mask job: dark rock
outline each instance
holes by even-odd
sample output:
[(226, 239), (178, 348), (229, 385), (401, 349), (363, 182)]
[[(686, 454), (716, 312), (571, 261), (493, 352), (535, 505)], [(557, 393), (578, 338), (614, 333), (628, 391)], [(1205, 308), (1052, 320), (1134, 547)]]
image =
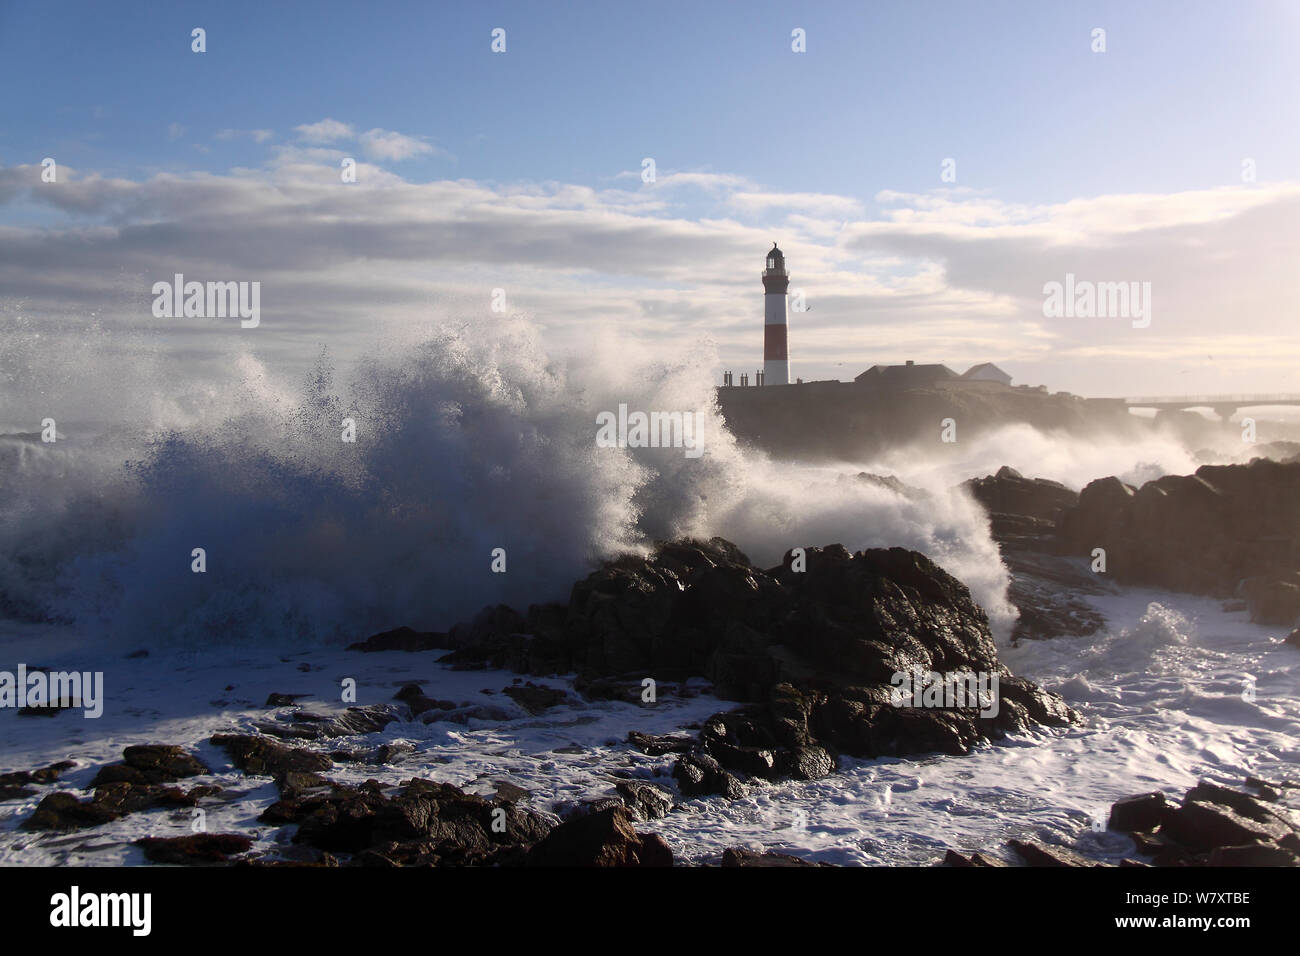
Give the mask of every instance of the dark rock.
[(1004, 466), (994, 475), (968, 481), (963, 485), (971, 494), (991, 515), (1022, 516), (1044, 522), (1053, 528), (1066, 511), (1078, 504), (1079, 494), (1060, 483), (1042, 478), (1027, 479), (1014, 469)]
[(540, 686), (529, 682), (521, 686), (506, 687), (502, 692), (521, 705), (531, 714), (537, 714), (551, 707), (562, 703), (569, 695), (563, 690)]
[(405, 701), (424, 696), (424, 691), (420, 684), (411, 682), (403, 685), (394, 696), (395, 700)]
[(1060, 846), (1047, 846), (1013, 839), (1008, 841), (1008, 845), (1031, 867), (1084, 867), (1096, 865), (1073, 851)]
[(381, 745), (375, 749), (373, 756), (374, 763), (387, 764), (395, 762), (401, 757), (414, 752), (416, 746), (407, 742), (394, 742)]
[(313, 772), (297, 770), (288, 770), (275, 775), (275, 782), (283, 798), (292, 798), (300, 796), (308, 791), (332, 787), (334, 782)]
[(197, 805), (197, 799), (179, 788), (150, 784), (140, 784), (123, 781), (103, 785), (96, 788), (92, 800), (93, 804), (122, 816), (142, 810), (158, 807), (185, 807)]
[(1247, 578), (1241, 582), (1240, 591), (1246, 599), (1251, 621), (1258, 624), (1271, 625), (1294, 626), (1300, 622), (1300, 570), (1284, 575), (1274, 575), (1263, 577)]
[(249, 774), (276, 775), (292, 771), (302, 771), (311, 772), (327, 770), (332, 766), (332, 760), (323, 754), (298, 748), (291, 748), (267, 738), (248, 735), (219, 734), (211, 737), (211, 743), (226, 750), (236, 767)]
[(391, 722), (403, 719), (406, 712), (388, 705), (350, 706), (342, 714), (324, 714), (302, 711), (295, 712), (286, 720), (275, 722), (259, 722), (256, 727), (264, 733), (284, 739), (298, 739), (311, 740), (373, 733), (381, 730)]
[(22, 828), (30, 830), (68, 830), (85, 828), (99, 825), (121, 818), (122, 813), (92, 800), (80, 801), (72, 794), (67, 792), (57, 792), (48, 795), (41, 800), (32, 816), (22, 823)]
[(946, 853), (943, 863), (950, 866), (959, 867), (1008, 867), (1007, 862), (976, 852), (965, 855), (950, 849)]
[(1108, 823), (1110, 829), (1124, 831), (1151, 831), (1160, 825), (1167, 810), (1168, 804), (1163, 793), (1158, 791), (1123, 798), (1111, 807)]
[(1255, 867), (1260, 866), (1271, 867), (1300, 865), (1300, 854), (1291, 849), (1271, 844), (1249, 844), (1241, 846), (1217, 847), (1210, 852), (1208, 866), (1242, 866)]
[(138, 775), (137, 782), (152, 783), (174, 782), (179, 779), (204, 774), (211, 772), (202, 763), (179, 746), (163, 745), (138, 745), (126, 747), (123, 752), (124, 766)]
[[(407, 698), (405, 702), (410, 710), (412, 717), (419, 717), (431, 712), (441, 712), (445, 713), (454, 711), (458, 709), (458, 705), (451, 701), (435, 699), (420, 695)], [(426, 722), (434, 718), (424, 718)]]
[(779, 867), (814, 867), (819, 865), (794, 856), (773, 851), (767, 851), (760, 853), (741, 848), (728, 848), (723, 851), (720, 865), (724, 867), (756, 867), (760, 868)]
[(561, 801), (554, 806), (554, 810), (560, 817), (562, 821), (567, 821), (601, 811), (613, 809), (628, 809), (625, 801), (619, 796), (602, 796), (601, 797), (589, 798), (578, 801)]
[(347, 649), (367, 652), (396, 651), (415, 652), (449, 648), (453, 646), (447, 634), (436, 632), (418, 632), (408, 627), (403, 627), (373, 635), (364, 641), (351, 644)]
[(155, 863), (184, 865), (228, 862), (230, 857), (247, 852), (252, 846), (252, 839), (238, 834), (194, 834), (180, 837), (164, 838), (148, 837), (136, 841), (136, 845), (141, 847), (147, 859)]
[(33, 795), (38, 791), (31, 789), (30, 784), (48, 784), (56, 781), (62, 773), (77, 766), (76, 762), (64, 760), (33, 771), (20, 770), (0, 774), (0, 800), (8, 800), (21, 799)]
[[(979, 743), (1040, 725), (1062, 725), (1077, 719), (1060, 698), (1012, 676), (1000, 665), (986, 616), (963, 585), (919, 553), (897, 548), (850, 553), (839, 545), (805, 549), (805, 569), (796, 572), (791, 552), (777, 569), (756, 569), (733, 544), (718, 539), (665, 542), (650, 556), (628, 555), (610, 562), (573, 586), (568, 606), (532, 607), (526, 619), (504, 607), (492, 608), (452, 632), (460, 648), (447, 658), (458, 666), (508, 666), (523, 672), (577, 672), (581, 680), (631, 680), (633, 675), (652, 675), (662, 683), (706, 675), (720, 697), (753, 702), (740, 717), (720, 715), (711, 722), (727, 732), (703, 734), (697, 748), (722, 770), (694, 759), (680, 761), (676, 772), (685, 794), (744, 791), (735, 776), (813, 778), (833, 771), (840, 752), (866, 758), (932, 752), (962, 754)], [(897, 707), (891, 703), (892, 676), (915, 668), (936, 673), (968, 672), (999, 677), (1001, 701), (996, 713), (982, 714), (977, 706)], [(558, 692), (526, 685), (505, 691), (534, 711), (558, 701)], [(649, 753), (681, 752), (683, 744), (629, 737)]]
[(277, 825), (292, 823), (299, 825), (293, 841), (330, 852), (366, 855), (356, 862), (387, 865), (479, 865), (518, 863), (525, 849), (548, 833), (552, 824), (539, 814), (508, 802), (492, 801), (464, 793), (456, 787), (416, 779), (391, 795), (373, 780), (354, 788), (335, 784), (331, 788), (283, 796), (259, 817), (262, 822)]
[(1285, 638), (1283, 642), (1294, 647), (1300, 648), (1300, 627), (1297, 627)]
[(738, 779), (724, 769), (718, 761), (706, 752), (696, 750), (689, 753), (680, 758), (674, 767), (672, 775), (678, 782), (683, 796), (694, 797), (721, 794), (729, 799), (738, 799), (745, 795), (746, 789)]
[(667, 815), (673, 808), (674, 800), (671, 794), (664, 790), (651, 784), (632, 781), (619, 781), (615, 786), (617, 793), (622, 797), (634, 819), (641, 821), (654, 820)]
[(1231, 596), (1242, 579), (1258, 579), (1246, 596), (1254, 595), (1253, 614), (1290, 624), (1300, 609), (1295, 603), (1296, 572), (1300, 567), (1300, 539), (1290, 530), (1300, 526), (1300, 462), (1280, 463), (1261, 458), (1244, 465), (1204, 465), (1191, 476), (1165, 476), (1135, 489), (1112, 477), (1092, 482), (1081, 491), (1078, 505), (1064, 514), (1060, 524), (1060, 540), (1065, 553), (1087, 555), (1100, 546), (1106, 550), (1107, 574), (1120, 581), (1224, 598)]
[(528, 852), (527, 865), (552, 867), (597, 866), (671, 866), (673, 862), (672, 851), (658, 834), (638, 835), (625, 808), (617, 807), (578, 817), (559, 825)]
[(1166, 812), (1160, 833), (1192, 850), (1204, 851), (1219, 847), (1228, 847), (1279, 840), (1289, 832), (1286, 827), (1280, 824), (1258, 822), (1243, 816), (1226, 806), (1214, 803), (1186, 800), (1182, 806)]
[(667, 735), (661, 736), (648, 735), (640, 732), (633, 731), (628, 734), (628, 742), (646, 754), (652, 756), (658, 756), (668, 753), (685, 753), (693, 747), (695, 742), (692, 737)]
[(1206, 781), (1201, 781), (1187, 793), (1185, 799), (1189, 801), (1209, 802), (1228, 807), (1237, 813), (1259, 823), (1271, 825), (1279, 825), (1293, 832), (1300, 832), (1300, 826), (1288, 810), (1259, 798), (1236, 790)]
[(499, 800), (515, 803), (528, 798), (529, 794), (529, 790), (507, 781), (498, 781), (496, 784), (496, 795)]
[(298, 699), (310, 697), (310, 694), (293, 694), (271, 693), (268, 697), (265, 706), (272, 707), (292, 706)]

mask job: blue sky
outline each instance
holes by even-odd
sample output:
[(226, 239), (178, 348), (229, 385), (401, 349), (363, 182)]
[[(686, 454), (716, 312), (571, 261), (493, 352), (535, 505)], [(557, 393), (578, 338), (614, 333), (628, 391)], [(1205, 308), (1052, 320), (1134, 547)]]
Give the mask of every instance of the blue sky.
[[(719, 345), (719, 368), (753, 364), (756, 272), (770, 237), (787, 247), (795, 280), (819, 306), (792, 326), (792, 358), (810, 378), (844, 374), (836, 359), (1007, 362), (1018, 377), (1094, 395), (1127, 391), (1137, 369), (1157, 355), (1173, 364), (1149, 386), (1180, 387), (1192, 373), (1205, 389), (1288, 385), (1290, 371), (1271, 339), (1286, 332), (1296, 285), (1278, 266), (1293, 259), (1296, 183), (1300, 181), (1300, 3), (951, 3), (921, 3), (109, 4), (0, 2), (0, 72), (11, 94), (0, 127), (0, 226), (13, 227), (13, 262), (54, 243), (69, 261), (59, 287), (83, 284), (87, 295), (60, 303), (25, 270), (7, 308), (70, 317), (107, 293), (97, 313), (131, 324), (139, 295), (122, 293), (120, 277), (185, 268), (175, 241), (144, 248), (166, 225), (184, 238), (192, 266), (240, 276), (239, 243), (210, 217), (237, 206), (268, 247), (260, 263), (298, 296), (256, 348), (299, 338), (331, 340), (328, 321), (306, 293), (314, 264), (380, 308), (436, 299), (453, 312), (508, 284), (523, 311), (571, 338), (603, 316), (644, 341), (708, 333)], [(1052, 327), (1036, 311), (1042, 283), (1091, 267), (1101, 279), (1154, 280), (1166, 320), (1140, 341), (1118, 329)], [(346, 228), (374, 245), (365, 250), (325, 234), (340, 220), (285, 184), (324, 186), (343, 155), (368, 163), (361, 188), (377, 188), (372, 221)], [(1224, 311), (1240, 301), (1250, 321), (1233, 320), (1236, 348), (1213, 349)], [(429, 261), (387, 244), (399, 232), (428, 231)], [(46, 155), (69, 171), (59, 191), (32, 185)], [(637, 176), (643, 157), (655, 158), (660, 182), (646, 186)], [(277, 232), (290, 219), (316, 217), (313, 233)], [(1012, 259), (1030, 260), (1043, 248), (1060, 251), (1010, 275)], [(207, 53), (190, 52), (190, 29), (207, 30)], [(489, 51), (494, 27), (506, 29), (506, 54)], [(806, 30), (807, 53), (791, 52), (793, 28)], [(940, 182), (941, 161), (956, 160), (956, 183)], [(309, 132), (327, 122), (348, 132), (332, 139)], [(1106, 29), (1106, 52), (1091, 50), (1095, 27)], [(1244, 159), (1255, 162), (1257, 181), (1242, 184)], [(348, 298), (333, 287), (326, 308)]]
[[(1241, 154), (1255, 156), (1275, 178), (1295, 176), (1300, 152), (1296, 97), (1300, 90), (1300, 3), (949, 3), (691, 3), (373, 4), (61, 4), (56, 17), (45, 4), (7, 3), (0, 7), (0, 50), (10, 79), (41, 77), (5, 114), (2, 147), (12, 157), (62, 151), (69, 162), (119, 174), (178, 167), (220, 170), (250, 158), (246, 142), (213, 143), (211, 154), (196, 156), (192, 139), (218, 129), (288, 129), (318, 114), (429, 138), (452, 155), (422, 159), (403, 169), (411, 177), (469, 176), (485, 180), (537, 179), (597, 185), (649, 155), (665, 167), (736, 172), (777, 190), (830, 192), (869, 199), (881, 187), (913, 192), (933, 186), (941, 158), (956, 157), (960, 182), (1017, 201), (1059, 200), (1103, 192), (1175, 190), (1216, 185), (1235, 173)], [(208, 54), (195, 57), (185, 39), (192, 25), (208, 30)], [(487, 56), (491, 28), (507, 29), (507, 56)], [(789, 32), (796, 25), (808, 31), (808, 53), (792, 56)], [(1090, 30), (1107, 29), (1107, 53), (1090, 52)], [(169, 141), (170, 124), (184, 124), (189, 136)]]

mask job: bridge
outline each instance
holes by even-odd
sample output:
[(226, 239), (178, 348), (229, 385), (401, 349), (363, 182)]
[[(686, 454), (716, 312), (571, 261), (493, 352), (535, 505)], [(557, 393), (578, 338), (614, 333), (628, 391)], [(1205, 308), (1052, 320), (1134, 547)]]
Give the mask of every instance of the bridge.
[(1136, 397), (1119, 399), (1129, 408), (1149, 408), (1159, 410), (1180, 410), (1203, 407), (1211, 409), (1225, 421), (1241, 408), (1263, 406), (1291, 406), (1300, 405), (1300, 394), (1288, 393), (1246, 394)]

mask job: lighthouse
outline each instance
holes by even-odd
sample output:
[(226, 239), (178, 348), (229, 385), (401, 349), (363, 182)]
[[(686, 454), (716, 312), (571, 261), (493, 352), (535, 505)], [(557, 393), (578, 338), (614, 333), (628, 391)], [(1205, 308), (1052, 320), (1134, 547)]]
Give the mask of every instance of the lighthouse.
[(789, 282), (783, 254), (775, 244), (766, 257), (766, 267), (762, 277), (765, 294), (765, 319), (763, 385), (789, 385), (788, 334), (786, 299)]

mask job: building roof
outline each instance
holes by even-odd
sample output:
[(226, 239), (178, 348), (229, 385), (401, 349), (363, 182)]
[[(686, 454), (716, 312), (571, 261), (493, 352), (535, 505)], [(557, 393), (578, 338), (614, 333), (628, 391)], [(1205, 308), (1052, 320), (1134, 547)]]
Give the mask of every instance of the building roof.
[(980, 363), (973, 366), (963, 373), (961, 377), (970, 377), (983, 370), (991, 370), (1010, 378), (1011, 376), (999, 367), (993, 363)]
[(958, 377), (956, 372), (941, 364), (921, 364), (908, 363), (903, 365), (875, 365), (855, 377), (855, 381), (876, 381), (898, 383), (939, 380)]

